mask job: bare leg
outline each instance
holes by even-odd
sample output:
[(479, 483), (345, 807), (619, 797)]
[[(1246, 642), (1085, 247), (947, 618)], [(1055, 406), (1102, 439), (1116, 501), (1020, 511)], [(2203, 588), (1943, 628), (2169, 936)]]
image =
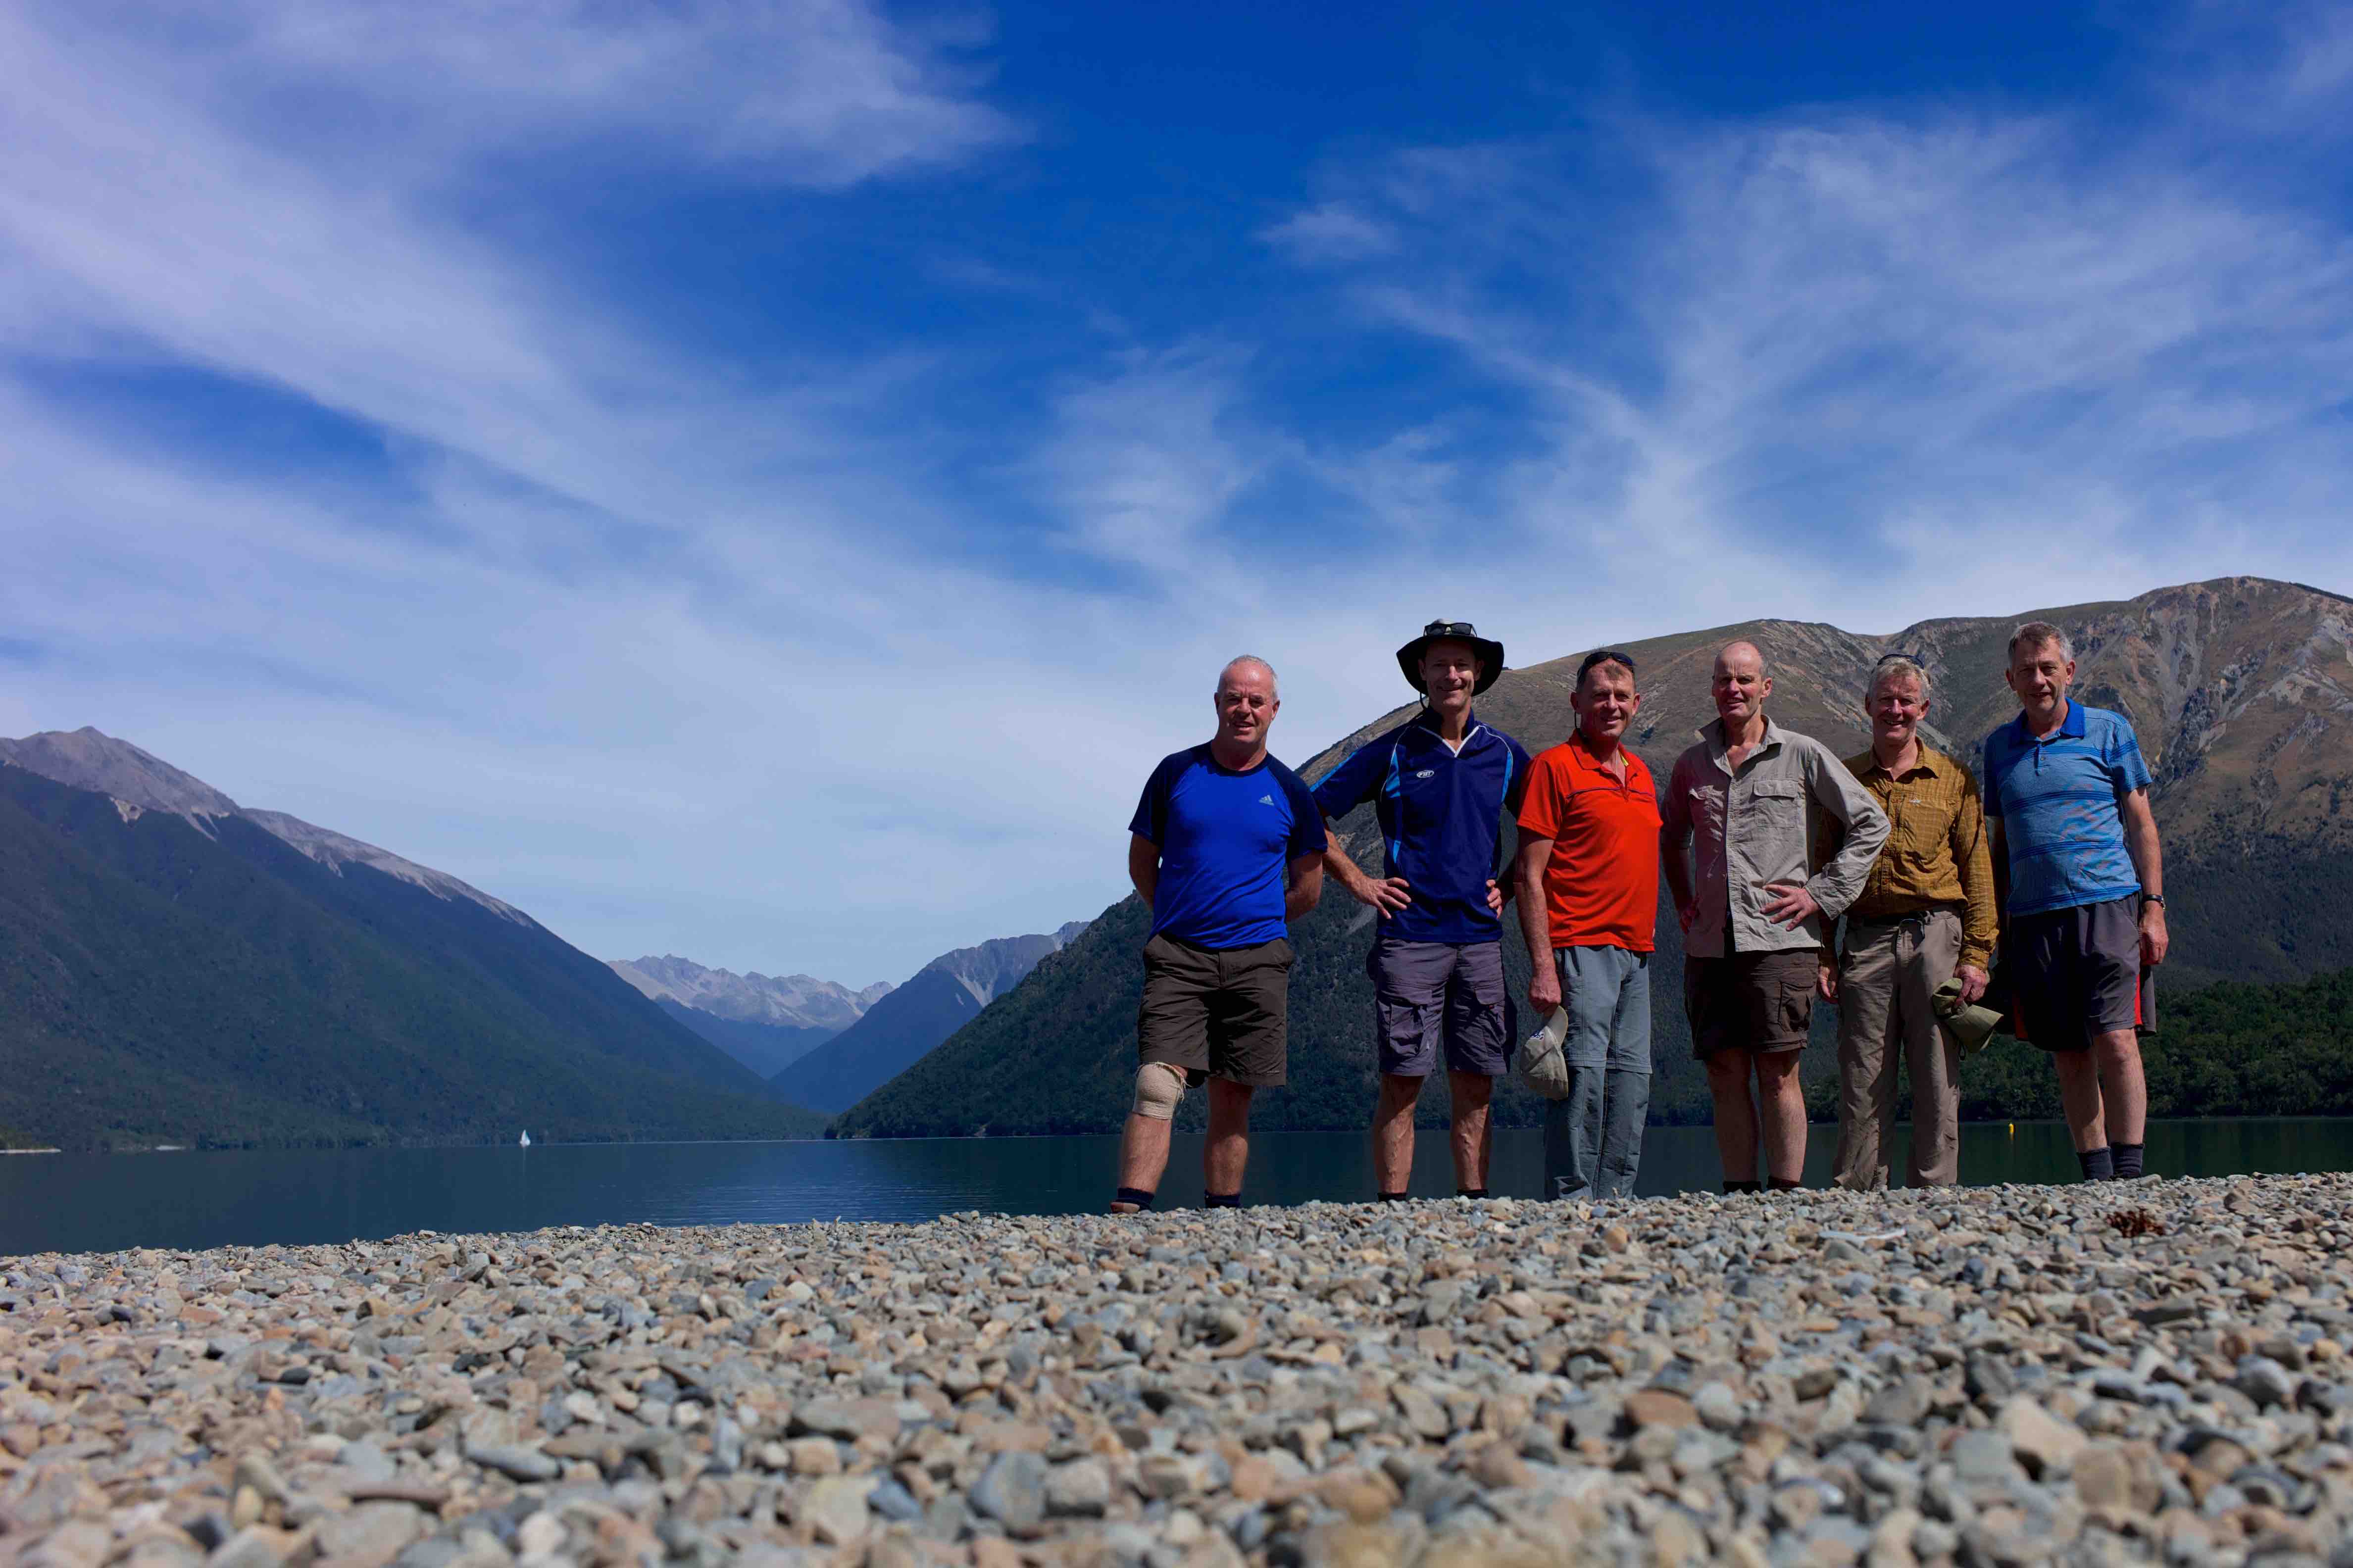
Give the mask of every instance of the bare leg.
[[(1205, 1190), (1211, 1194), (1237, 1194), (1241, 1189), (1249, 1156), (1248, 1118), (1254, 1088), (1215, 1078), (1208, 1081), (1208, 1129), (1204, 1152)], [(1166, 1146), (1163, 1143), (1164, 1164)]]
[(1791, 1050), (1755, 1057), (1767, 1173), (1774, 1182), (1794, 1183), (1802, 1179), (1808, 1132), (1806, 1106), (1799, 1071), (1802, 1051)]
[(1757, 1167), (1756, 1109), (1750, 1092), (1751, 1058), (1747, 1051), (1725, 1048), (1706, 1058), (1705, 1065), (1714, 1108), (1714, 1129), (1725, 1181), (1755, 1181)]
[[(1119, 1186), (1148, 1193), (1156, 1191), (1166, 1166), (1169, 1152), (1172, 1121), (1130, 1113), (1123, 1133)], [(1137, 1213), (1136, 1205), (1114, 1201), (1111, 1211), (1116, 1214)]]
[(1457, 1184), (1460, 1188), (1484, 1189), (1487, 1184), (1492, 1138), (1490, 1110), (1493, 1080), (1487, 1075), (1449, 1070), (1451, 1150)]
[[(2108, 1146), (2109, 1139), (2105, 1128), (2102, 1088), (2096, 1046), (2092, 1049), (2055, 1052), (2051, 1055), (2058, 1079), (2063, 1113), (2074, 1150), (2081, 1153)], [(2137, 1051), (2134, 1059), (2136, 1070), (2138, 1065)]]
[(1414, 1113), (1424, 1080), (1421, 1077), (1385, 1074), (1382, 1079), (1372, 1133), (1373, 1153), (1377, 1192), (1404, 1193), (1409, 1184), (1414, 1142)]
[(2089, 1053), (2096, 1069), (2104, 1113), (2105, 1137), (2109, 1143), (2138, 1144), (2145, 1142), (2147, 1091), (2137, 1033), (2129, 1028), (2097, 1036)]

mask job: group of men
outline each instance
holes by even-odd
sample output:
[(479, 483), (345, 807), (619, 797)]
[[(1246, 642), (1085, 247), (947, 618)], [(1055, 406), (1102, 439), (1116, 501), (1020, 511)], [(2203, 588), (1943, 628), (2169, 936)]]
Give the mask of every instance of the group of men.
[[(1504, 668), (1504, 647), (1464, 622), (1434, 621), (1397, 653), (1419, 711), (1352, 752), (1312, 789), (1266, 749), (1280, 698), (1272, 667), (1246, 655), (1219, 673), (1214, 738), (1160, 763), (1131, 822), (1130, 878), (1153, 914), (1138, 1027), (1139, 1066), (1113, 1211), (1149, 1207), (1167, 1163), (1171, 1118), (1188, 1087), (1208, 1086), (1205, 1194), (1211, 1207), (1240, 1203), (1252, 1093), (1285, 1082), (1290, 921), (1315, 906), (1327, 874), (1377, 917), (1368, 955), (1380, 1088), (1373, 1113), (1373, 1164), (1380, 1199), (1406, 1197), (1419, 1092), (1444, 1061), (1458, 1195), (1487, 1195), (1492, 1083), (1513, 1067), (1518, 1031), (1503, 965), (1504, 913), (1513, 900), (1532, 966), (1525, 997), (1543, 1031), (1515, 1053), (1544, 1067), (1546, 1196), (1630, 1196), (1638, 1178), (1651, 1076), (1651, 967), (1662, 876), (1684, 941), (1684, 1010), (1707, 1077), (1726, 1193), (1799, 1186), (1809, 1129), (1799, 1065), (1818, 999), (1839, 1008), (1839, 1141), (1831, 1181), (1859, 1190), (1890, 1184), (1898, 1065), (1908, 1067), (1914, 1104), (1909, 1182), (1948, 1185), (1958, 1178), (1959, 1045), (1941, 1022), (1956, 1009), (2006, 1000), (2005, 1028), (2052, 1054), (2072, 1139), (2086, 1180), (2142, 1174), (2146, 1095), (2137, 1037), (2155, 1026), (2153, 973), (2168, 949), (2161, 859), (2146, 763), (2126, 717), (2073, 701), (2074, 652), (2057, 626), (2031, 621), (2012, 633), (2005, 678), (2021, 712), (1984, 740), (1982, 790), (1968, 766), (1921, 740), (1934, 692), (1925, 655), (1881, 658), (1862, 698), (1872, 745), (1850, 759), (1767, 717), (1774, 680), (1758, 647), (1736, 640), (1715, 655), (1710, 685), (1717, 716), (1676, 759), (1663, 786), (1624, 742), (1641, 706), (1638, 661), (1623, 650), (1594, 651), (1577, 671), (1570, 735), (1535, 756), (1472, 710)], [(1328, 825), (1370, 801), (1382, 839), (1383, 876), (1362, 870)]]

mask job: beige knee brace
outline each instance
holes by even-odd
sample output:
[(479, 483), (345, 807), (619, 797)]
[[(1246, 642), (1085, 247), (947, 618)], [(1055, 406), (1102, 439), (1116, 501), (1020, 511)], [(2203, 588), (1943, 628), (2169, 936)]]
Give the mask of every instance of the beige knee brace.
[(1187, 1086), (1187, 1075), (1184, 1069), (1166, 1063), (1147, 1063), (1139, 1068), (1132, 1114), (1154, 1120), (1171, 1121)]

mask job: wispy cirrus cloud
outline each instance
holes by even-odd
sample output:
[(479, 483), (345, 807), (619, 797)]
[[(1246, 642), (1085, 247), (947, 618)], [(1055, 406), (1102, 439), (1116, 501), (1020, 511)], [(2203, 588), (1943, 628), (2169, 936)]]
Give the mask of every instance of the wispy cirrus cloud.
[(910, 29), (856, 0), (695, 0), (657, 7), (606, 6), (575, 0), (506, 0), (427, 11), (385, 0), (231, 0), (196, 13), (136, 5), (94, 8), (37, 3), (23, 9), (19, 44), (37, 38), (102, 76), (197, 106), (241, 136), (265, 142), (299, 129), (306, 161), (330, 160), (384, 183), (452, 184), (491, 160), (594, 150), (621, 176), (692, 168), (700, 178), (830, 188), (896, 172), (947, 164), (1023, 138), (1021, 124), (978, 97), (989, 76), (974, 47), (987, 43), (986, 29), (972, 24)]
[[(2353, 383), (2353, 233), (2337, 215), (2234, 186), (2224, 162), (2188, 162), (2161, 132), (2121, 148), (2069, 116), (1947, 112), (1788, 114), (1761, 124), (1618, 123), (1609, 142), (1441, 150), (1335, 171), (1313, 213), (1345, 212), (1397, 241), (1377, 258), (1303, 252), (1366, 324), (1447, 345), (1467, 383), (1512, 395), (1488, 416), (1490, 449), (1535, 448), (1484, 468), (1485, 483), (1454, 510), (1510, 531), (1515, 550), (1589, 557), (1601, 582), (1670, 589), (1700, 621), (1805, 606), (1879, 626), (1951, 606), (1957, 595), (2019, 596), (2021, 569), (2060, 593), (2126, 591), (2217, 570), (2353, 572), (2341, 521), (2353, 490), (2345, 388)], [(1459, 493), (1471, 465), (1442, 456), (1398, 479), (1424, 514)], [(1640, 199), (1603, 209), (1591, 200), (1597, 159)]]

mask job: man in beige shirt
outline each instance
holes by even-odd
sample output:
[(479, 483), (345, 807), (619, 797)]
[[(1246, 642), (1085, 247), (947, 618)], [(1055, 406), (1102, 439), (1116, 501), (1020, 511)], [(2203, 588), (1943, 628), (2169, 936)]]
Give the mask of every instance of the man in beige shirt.
[[(1809, 1035), (1818, 960), (1828, 926), (1860, 893), (1888, 832), (1887, 817), (1872, 795), (1820, 742), (1771, 724), (1764, 712), (1773, 684), (1756, 645), (1740, 640), (1725, 646), (1715, 661), (1711, 690), (1720, 715), (1677, 760), (1662, 806), (1662, 863), (1686, 940), (1685, 1000), (1695, 1051), (1706, 1064), (1725, 1192), (1755, 1192), (1760, 1123), (1768, 1177), (1776, 1190), (1800, 1185), (1806, 1144), (1806, 1108), (1797, 1068)], [(1823, 857), (1813, 845), (1817, 806), (1843, 828), (1846, 841), (1835, 856)]]
[[(1877, 1191), (1890, 1184), (1898, 1061), (1908, 1064), (1913, 1101), (1908, 1180), (1913, 1186), (1950, 1185), (1957, 1181), (1959, 1056), (1936, 1023), (1931, 997), (1947, 979), (1958, 978), (1963, 1001), (1974, 1001), (1985, 991), (1997, 929), (1992, 868), (1980, 794), (1967, 765), (1919, 741), (1918, 728), (1929, 710), (1931, 685), (1926, 670), (1913, 655), (1891, 655), (1877, 666), (1865, 706), (1873, 744), (1844, 763), (1889, 813), (1892, 832), (1858, 899), (1848, 908), (1837, 957), (1823, 953), (1820, 994), (1840, 1007), (1840, 1137), (1831, 1180), (1843, 1188)], [(1837, 825), (1824, 821), (1820, 831), (1825, 844), (1838, 841)]]

